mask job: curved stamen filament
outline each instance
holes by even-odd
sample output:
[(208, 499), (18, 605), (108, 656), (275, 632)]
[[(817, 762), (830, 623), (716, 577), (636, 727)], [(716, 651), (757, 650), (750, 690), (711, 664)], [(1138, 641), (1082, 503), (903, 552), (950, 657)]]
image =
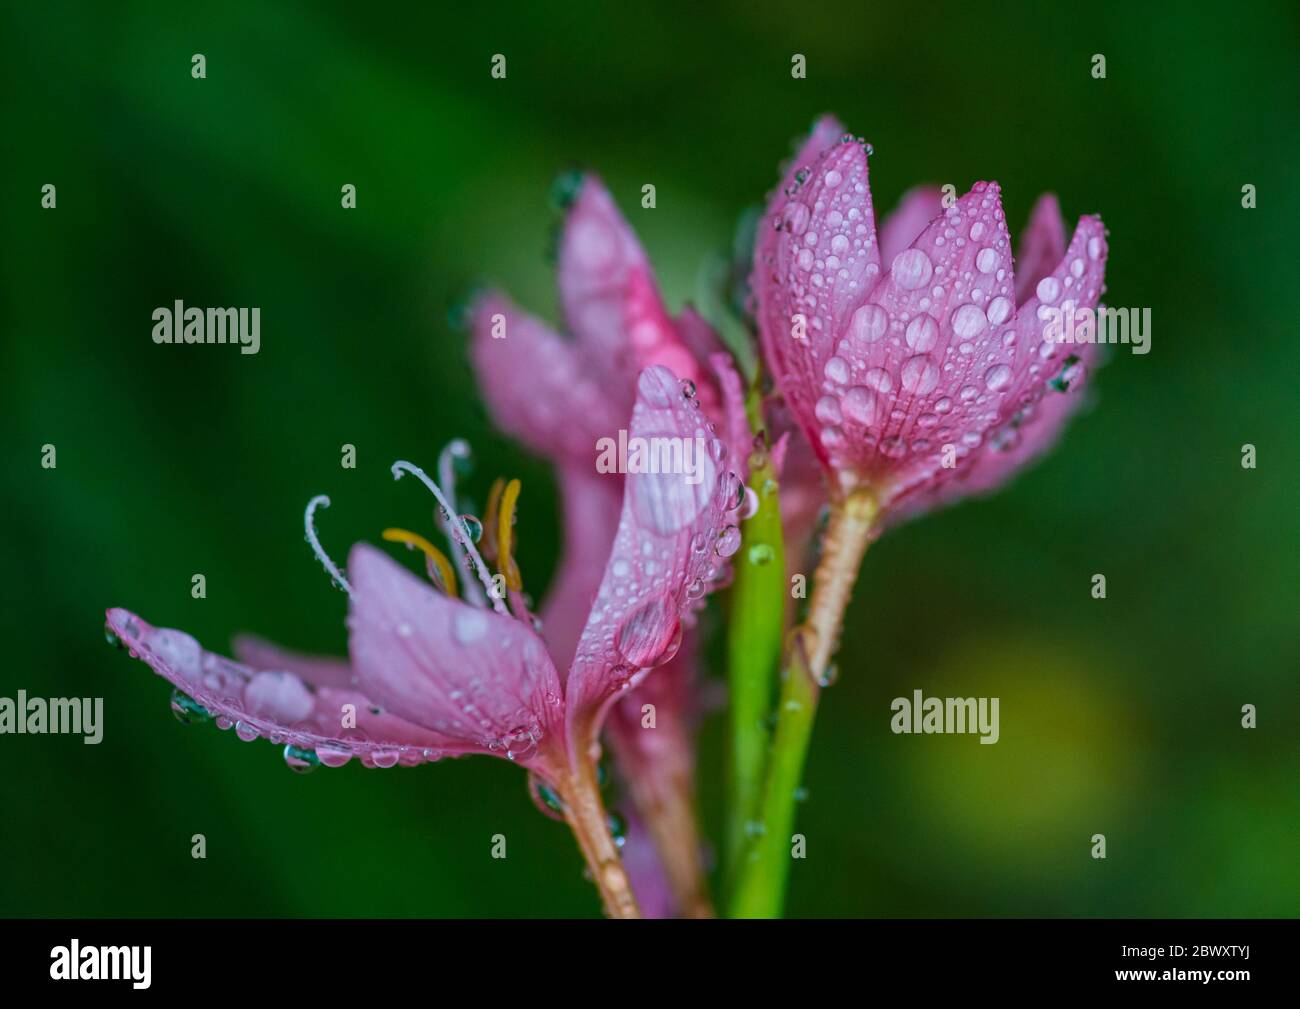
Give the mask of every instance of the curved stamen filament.
[(325, 552), (316, 533), (314, 523), (314, 514), (318, 507), (330, 507), (330, 498), (325, 495), (317, 495), (310, 500), (305, 510), (304, 523), (306, 538), (317, 558), (338, 585), (351, 597), (353, 593), (350, 584), (342, 572)]
[[(458, 461), (464, 462), (471, 458), (470, 445), (463, 439), (457, 438), (448, 443), (439, 454), (437, 462), (438, 485), (443, 494), (439, 501), (447, 500), (453, 503), (457, 502), (456, 485), (456, 465)], [(466, 556), (459, 540), (451, 531), (451, 526), (460, 522), (456, 509), (447, 507), (444, 502), (443, 514), (436, 516), (438, 526), (448, 538), (452, 556), (458, 565), (466, 565)], [(467, 598), (481, 607), (486, 602), (476, 583), (470, 581), (465, 586)]]
[(521, 490), (521, 481), (513, 478), (505, 487), (500, 502), (497, 532), (498, 562), (498, 570), (505, 580), (507, 587), (512, 591), (522, 591), (522, 577), (517, 564), (513, 557), (513, 527), (517, 503)]
[(456, 512), (441, 490), (421, 468), (400, 459), (392, 465), (391, 470), (395, 479), (400, 479), (403, 474), (408, 472), (417, 477), (434, 495), (445, 513), (447, 528), (451, 536), (467, 554), (471, 565), (495, 610), (503, 615), (510, 615), (502, 600), (496, 598), (492, 590), (492, 578), (477, 549)]
[(424, 537), (407, 530), (396, 528), (386, 528), (381, 534), (384, 541), (401, 543), (410, 547), (418, 547), (426, 556), (437, 573), (440, 586), (447, 595), (453, 598), (459, 597), (454, 566), (446, 556)]

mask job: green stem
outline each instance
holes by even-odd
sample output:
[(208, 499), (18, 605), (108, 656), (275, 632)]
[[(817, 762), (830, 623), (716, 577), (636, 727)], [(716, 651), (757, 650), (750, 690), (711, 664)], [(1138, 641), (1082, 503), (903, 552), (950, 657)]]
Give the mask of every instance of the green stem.
[(767, 452), (755, 452), (750, 460), (749, 481), (758, 496), (758, 509), (743, 525), (742, 549), (735, 562), (728, 633), (729, 706), (731, 743), (728, 839), (729, 864), (734, 875), (750, 824), (757, 815), (762, 791), (762, 778), (769, 742), (768, 722), (780, 661), (786, 592), (784, 550), (776, 475)]
[(776, 726), (756, 827), (751, 831), (739, 866), (731, 904), (731, 918), (777, 918), (782, 911), (791, 858), (792, 831), (798, 793), (823, 679), (837, 645), (843, 618), (871, 533), (877, 510), (871, 494), (859, 491), (832, 505), (831, 517), (825, 535), (806, 621), (790, 635)]

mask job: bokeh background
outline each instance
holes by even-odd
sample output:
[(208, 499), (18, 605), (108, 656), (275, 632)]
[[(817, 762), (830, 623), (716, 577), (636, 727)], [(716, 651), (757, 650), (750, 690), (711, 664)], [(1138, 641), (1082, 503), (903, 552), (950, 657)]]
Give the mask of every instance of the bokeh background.
[[(1094, 402), (1053, 455), (1001, 493), (904, 526), (872, 548), (847, 624), (839, 683), (825, 696), (799, 818), (809, 855), (792, 870), (791, 915), (1293, 915), (1300, 911), (1300, 638), (1297, 617), (1300, 284), (1295, 280), (1300, 116), (1294, 4), (1191, 4), (1140, 13), (1127, 3), (1075, 5), (752, 4), (435, 5), (6, 3), (0, 27), (3, 116), (3, 403), (2, 696), (103, 696), (107, 735), (98, 747), (71, 737), (0, 736), (0, 913), (11, 915), (598, 915), (568, 831), (533, 810), (519, 768), (481, 758), (409, 770), (288, 772), (275, 747), (172, 720), (164, 682), (103, 643), (103, 608), (120, 604), (222, 649), (239, 629), (341, 655), (345, 605), (301, 541), (301, 509), (314, 493), (333, 496), (320, 533), (334, 555), (391, 524), (425, 529), (431, 501), (387, 472), (395, 457), (429, 463), (452, 436), (472, 440), (479, 497), (498, 473), (522, 477), (521, 564), (535, 592), (549, 579), (558, 551), (555, 488), (548, 468), (492, 429), (446, 309), (466, 283), (487, 276), (553, 319), (550, 180), (574, 161), (601, 171), (645, 242), (673, 307), (698, 296), (702, 266), (729, 242), (737, 217), (775, 182), (777, 163), (818, 112), (833, 111), (874, 144), (873, 192), (884, 211), (912, 184), (1000, 180), (1014, 235), (1040, 191), (1055, 189), (1069, 218), (1097, 210), (1110, 228), (1109, 303), (1152, 308), (1153, 352), (1117, 355), (1090, 380)], [(1001, 697), (1002, 741), (891, 735), (889, 700), (913, 691)], [(262, 352), (153, 345), (150, 312), (174, 301), (262, 307)], [(722, 719), (703, 727), (702, 808), (715, 838), (721, 815)], [(509, 858), (489, 858), (491, 834), (508, 835)], [(58, 185), (58, 210), (39, 209), (44, 183)], [(190, 859), (191, 834), (207, 835), (207, 861)], [(340, 209), (340, 185), (357, 185), (358, 209)], [(489, 78), (492, 54), (508, 56), (507, 80)], [(1088, 857), (1093, 833), (1107, 835), (1108, 859)], [(790, 78), (791, 54), (807, 55), (808, 79)], [(1240, 728), (1243, 703), (1258, 705), (1258, 729)], [(357, 469), (339, 467), (341, 444), (358, 446)], [(657, 185), (658, 208), (640, 209), (642, 183)], [(57, 445), (58, 469), (40, 469), (43, 443)], [(208, 598), (190, 598), (192, 573), (207, 575)], [(206, 54), (208, 79), (190, 78), (194, 52)], [(1241, 468), (1242, 444), (1257, 445), (1258, 469)], [(1109, 579), (1104, 602), (1088, 593), (1095, 572)], [(1108, 78), (1091, 78), (1091, 54), (1106, 55)], [(1258, 210), (1240, 206), (1245, 183), (1258, 186)]]

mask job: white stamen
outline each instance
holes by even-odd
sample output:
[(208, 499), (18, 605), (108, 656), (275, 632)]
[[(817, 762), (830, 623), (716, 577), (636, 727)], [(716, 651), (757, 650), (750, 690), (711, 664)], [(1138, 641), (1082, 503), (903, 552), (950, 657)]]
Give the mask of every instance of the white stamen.
[(324, 551), (317, 536), (314, 525), (314, 514), (318, 507), (330, 507), (330, 498), (325, 495), (317, 495), (310, 500), (305, 511), (304, 522), (306, 538), (317, 558), (334, 580), (351, 598), (353, 594), (351, 585), (341, 571)]
[(485, 588), (495, 610), (502, 615), (510, 615), (502, 600), (495, 598), (493, 593), (491, 576), (482, 558), (455, 511), (439, 488), (422, 469), (408, 462), (399, 460), (392, 465), (391, 470), (395, 479), (400, 479), (404, 471), (416, 476), (433, 494), (449, 517), (447, 524), (448, 530), (453, 538), (464, 548), (479, 580)]
[[(470, 445), (463, 439), (458, 438), (448, 443), (438, 455), (438, 482), (444, 497), (452, 502), (457, 502), (454, 465), (456, 459), (467, 459), (470, 455)], [(449, 527), (452, 522), (460, 523), (459, 515), (453, 511), (449, 517), (436, 516), (437, 525), (448, 538), (454, 561), (459, 569), (466, 568), (466, 555), (458, 540), (451, 532)], [(487, 606), (487, 600), (476, 581), (466, 580), (464, 589), (471, 602), (479, 606)]]

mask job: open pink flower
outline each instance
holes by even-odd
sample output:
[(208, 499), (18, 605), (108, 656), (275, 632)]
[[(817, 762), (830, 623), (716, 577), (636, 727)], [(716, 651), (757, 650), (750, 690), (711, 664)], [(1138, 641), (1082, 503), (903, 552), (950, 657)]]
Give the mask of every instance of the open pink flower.
[[(474, 606), (427, 584), (374, 548), (360, 543), (352, 549), (346, 575), (321, 556), (349, 594), (350, 663), (298, 658), (255, 641), (244, 646), (255, 665), (236, 663), (202, 649), (192, 637), (177, 630), (157, 629), (124, 609), (108, 610), (108, 630), (179, 691), (174, 702), (184, 714), (210, 715), (248, 741), (262, 735), (283, 746), (291, 766), (340, 765), (357, 756), (366, 767), (409, 765), (475, 752), (506, 757), (528, 768), (566, 804), (564, 810), (615, 913), (633, 912), (612, 878), (621, 873), (599, 809), (591, 755), (608, 706), (655, 667), (672, 659), (681, 641), (683, 618), (695, 603), (695, 589), (719, 562), (714, 547), (726, 523), (729, 498), (725, 473), (712, 453), (704, 454), (696, 483), (680, 472), (633, 472), (626, 477), (617, 528), (583, 627), (565, 664), (557, 664), (515, 598), (499, 599), (480, 556), (461, 524), (452, 524), (470, 567), (483, 581), (491, 606)], [(672, 372), (657, 364), (640, 372), (628, 424), (631, 436), (717, 441), (714, 431)], [(413, 473), (441, 496), (424, 472), (399, 462), (393, 474)], [(318, 545), (308, 508), (308, 538)]]
[(992, 489), (1052, 443), (1079, 400), (1078, 389), (1093, 358), (1093, 344), (1066, 346), (1043, 338), (1051, 310), (1095, 308), (1101, 295), (1107, 246), (1099, 217), (1083, 216), (1067, 249), (1056, 203), (1049, 195), (1038, 202), (1015, 263), (996, 182), (980, 182), (947, 209), (932, 190), (913, 191), (878, 233), (868, 180), (868, 147), (828, 117), (820, 121), (788, 167), (760, 228), (751, 283), (765, 357), (786, 402), (832, 481), (833, 495), (869, 486), (887, 520), (898, 520), (964, 494)]
[[(554, 655), (571, 655), (612, 543), (618, 508), (619, 482), (595, 471), (596, 447), (602, 438), (615, 438), (624, 421), (637, 370), (651, 364), (666, 365), (692, 384), (702, 412), (714, 422), (728, 451), (718, 461), (728, 467), (728, 496), (738, 495), (751, 442), (739, 376), (709, 325), (689, 306), (674, 318), (664, 306), (653, 271), (638, 240), (598, 177), (587, 174), (574, 179), (558, 252), (559, 293), (570, 336), (562, 336), (494, 291), (478, 296), (471, 309), (472, 355), (482, 392), (498, 425), (556, 465), (565, 515), (564, 547), (558, 572), (542, 610), (544, 634)], [(624, 778), (663, 854), (680, 903), (699, 907), (699, 867), (681, 863), (699, 860), (693, 822), (686, 817), (692, 795), (695, 643), (689, 636), (676, 658), (620, 703), (606, 727)], [(726, 574), (719, 564), (714, 576), (690, 589), (697, 602)], [(655, 705), (655, 728), (649, 732), (642, 725), (644, 704)]]

